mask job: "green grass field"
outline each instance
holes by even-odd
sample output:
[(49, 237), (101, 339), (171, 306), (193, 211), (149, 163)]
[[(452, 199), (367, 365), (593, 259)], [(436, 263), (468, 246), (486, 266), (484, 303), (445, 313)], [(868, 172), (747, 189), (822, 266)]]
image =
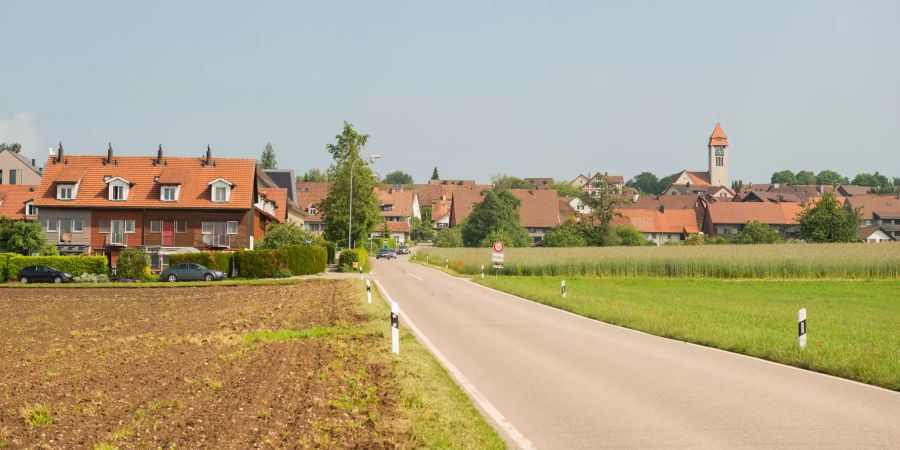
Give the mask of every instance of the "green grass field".
[[(631, 276), (709, 278), (771, 278), (794, 279), (839, 278), (868, 279), (900, 279), (900, 243), (879, 244), (801, 244), (635, 247), (549, 248), (508, 248), (505, 253), (505, 265), (502, 274), (537, 276)], [(491, 250), (487, 248), (425, 248), (417, 251), (413, 257), (415, 261), (443, 266), (447, 264), (458, 273), (474, 275), (480, 273), (481, 266), (491, 269)]]
[[(762, 358), (900, 391), (900, 280), (748, 280), (633, 278), (567, 278), (567, 299), (561, 298), (560, 277), (501, 277), (474, 280), (481, 284), (601, 321), (662, 336)], [(808, 344), (806, 350), (799, 350), (797, 339), (797, 312), (802, 306), (808, 309)]]

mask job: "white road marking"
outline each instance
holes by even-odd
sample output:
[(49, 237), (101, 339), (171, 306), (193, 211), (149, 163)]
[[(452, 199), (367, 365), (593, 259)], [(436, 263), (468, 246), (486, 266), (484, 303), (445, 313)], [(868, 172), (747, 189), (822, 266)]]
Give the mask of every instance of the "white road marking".
[(421, 281), (424, 281), (424, 278), (418, 276), (410, 272), (407, 272), (407, 273), (409, 276)]
[[(447, 370), (475, 403), (497, 424), (518, 447), (524, 450), (529, 450), (534, 448), (532, 443), (517, 429), (513, 426), (497, 408), (488, 400), (484, 396), (453, 363), (448, 360), (414, 324), (401, 308), (399, 316), (418, 339), (438, 360)], [(384, 296), (389, 305), (393, 300), (378, 280), (375, 280), (375, 284)], [(411, 276), (425, 280), (410, 273)]]

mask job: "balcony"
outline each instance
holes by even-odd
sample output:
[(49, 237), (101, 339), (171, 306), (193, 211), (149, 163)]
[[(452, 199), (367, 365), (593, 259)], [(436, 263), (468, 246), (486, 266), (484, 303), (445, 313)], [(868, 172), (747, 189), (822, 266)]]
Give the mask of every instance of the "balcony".
[(203, 241), (211, 248), (230, 248), (230, 236), (226, 234), (209, 234), (203, 236)]
[(105, 242), (106, 247), (127, 247), (128, 235), (125, 233), (120, 233), (112, 232), (106, 235)]

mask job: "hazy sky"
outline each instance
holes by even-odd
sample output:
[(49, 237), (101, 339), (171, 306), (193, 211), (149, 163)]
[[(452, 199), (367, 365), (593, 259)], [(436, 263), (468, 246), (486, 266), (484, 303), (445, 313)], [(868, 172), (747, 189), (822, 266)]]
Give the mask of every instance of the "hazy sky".
[(119, 154), (152, 154), (161, 142), (169, 154), (200, 155), (210, 143), (215, 155), (257, 157), (267, 141), (275, 146), (280, 166), (300, 172), (331, 163), (324, 148), (347, 120), (371, 136), (369, 152), (383, 154), (375, 169), (382, 173), (401, 168), (421, 180), (437, 165), (443, 177), (487, 180), (495, 173), (570, 179), (580, 172), (605, 171), (630, 177), (644, 169), (663, 175), (683, 169), (706, 170), (706, 140), (719, 118), (731, 142), (731, 178), (762, 183), (777, 169), (835, 169), (848, 175), (872, 170), (900, 177), (900, 1), (672, 2), (380, 1), (346, 2), (71, 2), (4, 1), (0, 15), (0, 141), (19, 140), (26, 154), (44, 161), (48, 147), (61, 140), (69, 153), (102, 154), (110, 140)]

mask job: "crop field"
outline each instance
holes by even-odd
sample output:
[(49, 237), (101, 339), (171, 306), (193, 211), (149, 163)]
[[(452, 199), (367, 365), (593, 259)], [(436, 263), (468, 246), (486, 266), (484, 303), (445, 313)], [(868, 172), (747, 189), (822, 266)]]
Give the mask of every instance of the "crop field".
[[(508, 248), (505, 253), (504, 275), (538, 276), (643, 276), (656, 277), (812, 279), (821, 278), (884, 279), (900, 279), (900, 243), (879, 244), (806, 244), (628, 247), (560, 248)], [(446, 265), (457, 273), (473, 275), (480, 273), (482, 265), (489, 273), (491, 269), (491, 250), (487, 248), (426, 248), (417, 251), (412, 260), (442, 267)]]
[[(749, 355), (900, 391), (900, 280), (753, 280), (566, 277), (567, 297), (562, 299), (560, 277), (489, 277), (474, 280), (481, 284), (587, 317), (656, 335)], [(808, 343), (805, 351), (799, 348), (797, 337), (797, 311), (804, 306), (808, 311)]]
[(401, 357), (390, 355), (388, 310), (381, 301), (366, 306), (360, 281), (313, 281), (284, 285), (183, 287), (163, 289), (55, 288), (2, 289), (0, 299), (0, 448), (255, 448), (262, 447), (395, 448), (425, 447), (502, 448), (503, 443), (437, 362), (405, 332)]

